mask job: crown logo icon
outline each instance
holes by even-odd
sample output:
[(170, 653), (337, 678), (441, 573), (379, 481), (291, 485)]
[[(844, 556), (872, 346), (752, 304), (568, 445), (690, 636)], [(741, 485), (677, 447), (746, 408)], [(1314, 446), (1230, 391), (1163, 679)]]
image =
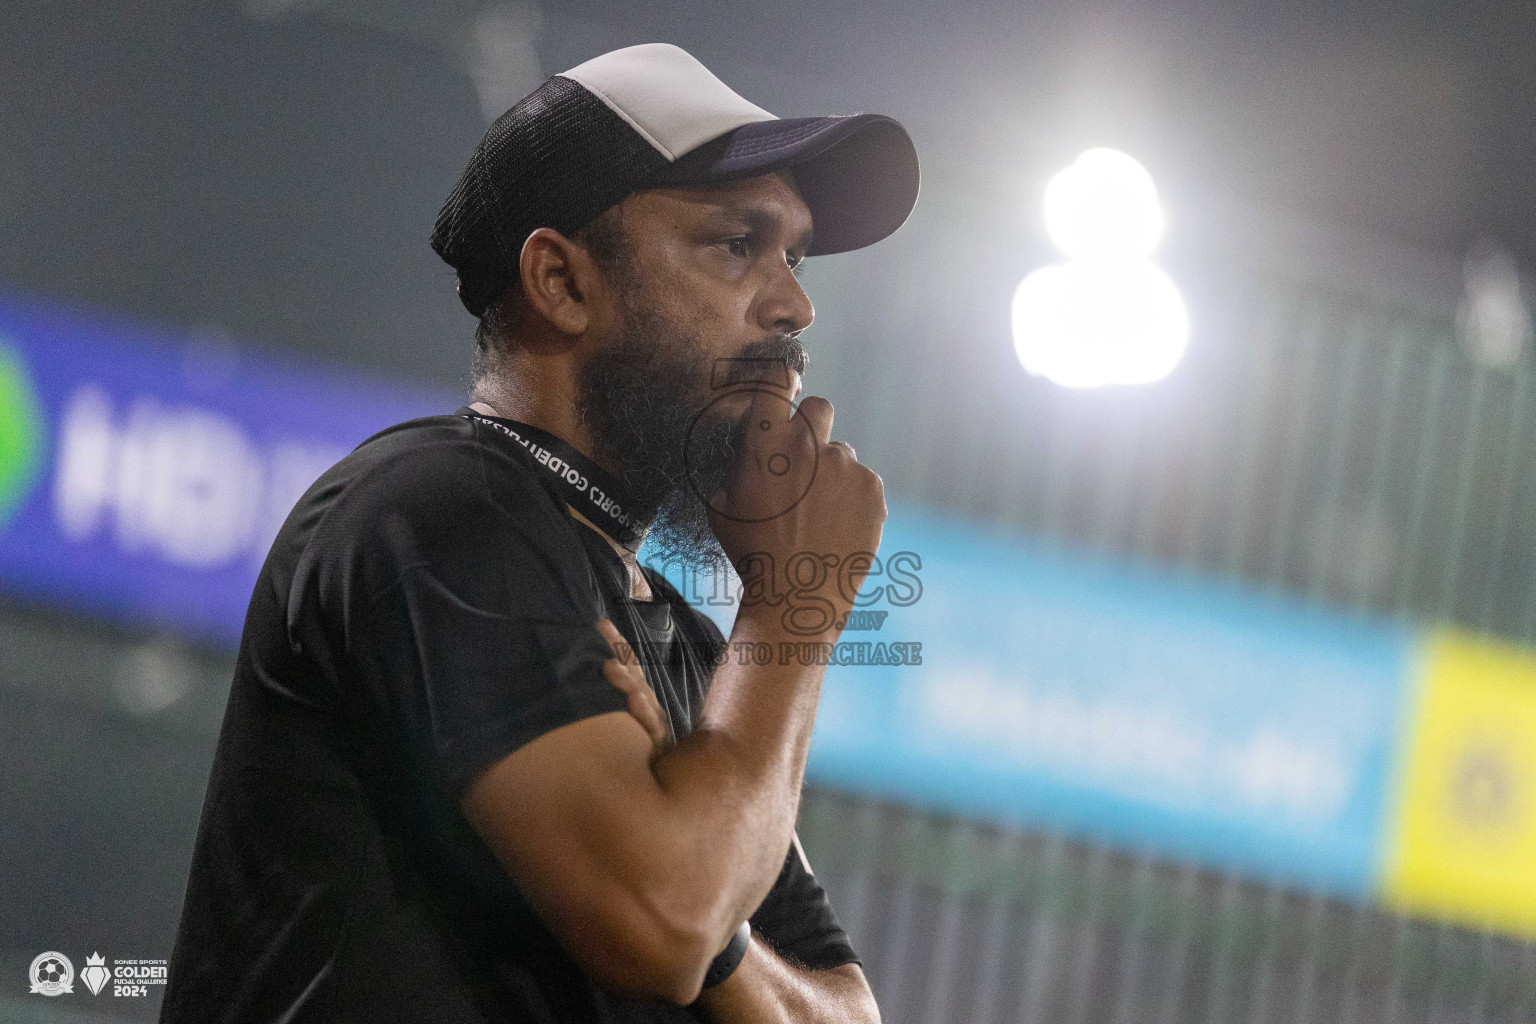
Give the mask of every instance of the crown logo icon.
[(109, 971), (105, 966), (103, 957), (96, 951), (87, 958), (85, 968), (81, 971), (80, 976), (94, 996), (98, 995), (111, 976)]

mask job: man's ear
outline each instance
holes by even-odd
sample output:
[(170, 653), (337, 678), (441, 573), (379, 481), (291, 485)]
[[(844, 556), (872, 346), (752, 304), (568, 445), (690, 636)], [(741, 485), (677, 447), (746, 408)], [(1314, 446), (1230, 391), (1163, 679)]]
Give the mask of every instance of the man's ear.
[(551, 228), (541, 227), (532, 232), (524, 242), (520, 257), (520, 277), (523, 293), (531, 308), (561, 333), (578, 336), (588, 330), (594, 317), (592, 301), (602, 287), (601, 272), (582, 246)]

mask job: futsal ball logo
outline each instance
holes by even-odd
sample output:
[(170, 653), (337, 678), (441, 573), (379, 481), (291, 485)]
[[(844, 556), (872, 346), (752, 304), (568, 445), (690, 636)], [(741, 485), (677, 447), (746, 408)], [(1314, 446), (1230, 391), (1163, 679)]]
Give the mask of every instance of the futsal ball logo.
[(42, 414), (25, 367), (18, 355), (0, 335), (0, 527), (4, 524), (28, 491), (40, 467), (42, 446)]
[(38, 955), (32, 963), (30, 969), (31, 993), (44, 995), (50, 997), (73, 992), (74, 968), (69, 958), (60, 952), (50, 951)]

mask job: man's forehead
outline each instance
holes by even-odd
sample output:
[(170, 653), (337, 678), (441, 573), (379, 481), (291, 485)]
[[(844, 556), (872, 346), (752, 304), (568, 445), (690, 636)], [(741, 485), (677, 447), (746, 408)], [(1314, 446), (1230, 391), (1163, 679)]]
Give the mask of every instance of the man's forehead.
[(812, 213), (802, 198), (787, 168), (754, 177), (679, 187), (649, 190), (664, 199), (684, 204), (700, 217), (742, 219), (755, 222), (754, 227), (780, 227), (792, 233), (809, 233), (813, 226)]

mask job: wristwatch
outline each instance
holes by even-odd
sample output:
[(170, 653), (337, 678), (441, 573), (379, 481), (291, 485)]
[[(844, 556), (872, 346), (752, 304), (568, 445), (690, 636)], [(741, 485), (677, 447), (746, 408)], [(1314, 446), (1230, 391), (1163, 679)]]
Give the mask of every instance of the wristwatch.
[(734, 934), (724, 950), (715, 957), (709, 966), (704, 977), (702, 988), (707, 989), (719, 984), (728, 978), (735, 970), (743, 959), (747, 951), (751, 935), (750, 921), (744, 921)]

